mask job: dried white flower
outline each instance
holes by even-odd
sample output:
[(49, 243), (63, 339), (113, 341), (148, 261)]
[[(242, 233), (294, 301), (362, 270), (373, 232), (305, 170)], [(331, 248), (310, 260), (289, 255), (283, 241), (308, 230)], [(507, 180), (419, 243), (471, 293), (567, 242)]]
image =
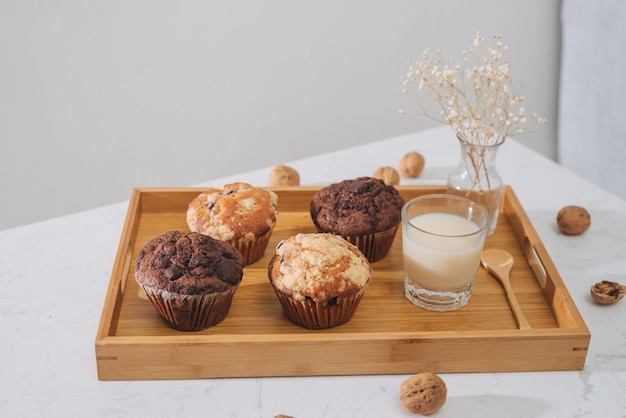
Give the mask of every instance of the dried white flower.
[[(490, 46), (478, 31), (471, 46), (462, 52), (462, 59), (455, 62), (451, 60), (447, 63), (442, 59), (440, 50), (436, 50), (435, 55), (431, 56), (429, 48), (422, 53), (422, 61), (418, 62), (409, 61), (409, 72), (402, 77), (403, 93), (408, 94), (411, 86), (416, 87), (419, 104), (423, 114), (439, 121), (450, 125), (460, 139), (468, 143), (479, 145), (492, 145), (503, 141), (506, 137), (522, 134), (538, 125), (545, 123), (545, 119), (532, 112), (530, 122), (526, 117), (526, 109), (520, 105), (524, 100), (523, 96), (515, 95), (510, 74), (510, 64), (505, 55), (509, 48), (502, 44), (500, 35), (494, 36)], [(424, 99), (428, 99), (439, 107), (439, 117), (435, 117), (425, 109)]]

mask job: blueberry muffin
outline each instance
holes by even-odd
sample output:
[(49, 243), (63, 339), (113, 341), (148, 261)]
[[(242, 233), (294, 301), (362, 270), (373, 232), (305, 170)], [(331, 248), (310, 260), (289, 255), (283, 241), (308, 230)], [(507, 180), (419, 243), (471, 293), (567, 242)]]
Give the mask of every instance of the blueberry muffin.
[(198, 232), (229, 243), (239, 250), (244, 257), (244, 266), (253, 263), (262, 257), (267, 246), (273, 230), (278, 220), (277, 195), (273, 191), (254, 187), (246, 183), (231, 183), (218, 188), (211, 188), (198, 195), (189, 205), (186, 216), (188, 226), (192, 232)]
[(361, 251), (355, 246), (337, 235), (320, 233), (309, 233), (292, 236), (278, 244), (274, 255), (268, 264), (268, 277), (288, 319), (297, 325), (310, 329), (323, 329), (345, 324), (352, 318), (363, 296), (373, 274), (371, 266)]

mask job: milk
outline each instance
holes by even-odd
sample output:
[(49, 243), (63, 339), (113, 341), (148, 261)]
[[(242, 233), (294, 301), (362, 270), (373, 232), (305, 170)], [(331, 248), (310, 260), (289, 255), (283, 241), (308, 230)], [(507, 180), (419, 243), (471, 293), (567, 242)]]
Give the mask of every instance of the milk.
[(435, 291), (442, 291), (460, 289), (466, 287), (474, 279), (479, 265), (481, 253), (484, 241), (484, 231), (477, 234), (479, 227), (474, 223), (460, 216), (447, 213), (434, 212), (419, 215), (408, 220), (415, 228), (408, 226), (403, 230), (403, 248), (404, 266), (407, 284), (415, 283), (422, 288)]

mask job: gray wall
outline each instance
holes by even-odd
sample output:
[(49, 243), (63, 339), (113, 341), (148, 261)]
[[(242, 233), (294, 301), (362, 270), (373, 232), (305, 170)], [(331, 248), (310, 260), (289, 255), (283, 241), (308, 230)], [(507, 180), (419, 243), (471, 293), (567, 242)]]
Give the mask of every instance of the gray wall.
[(531, 0), (520, 2), (496, 0), (388, 0), (300, 1), (286, 0), (211, 2), (203, 0), (174, 2), (163, 0), (100, 1), (64, 0), (60, 1), (0, 0), (0, 229), (11, 227), (128, 199), (133, 186), (183, 186), (435, 126), (428, 119), (400, 117), (397, 109), (412, 107), (406, 95), (402, 95), (400, 76), (407, 71), (407, 58), (418, 59), (423, 48), (441, 48), (447, 55), (457, 55), (470, 44), (477, 29), (489, 36), (500, 33), (509, 46), (515, 81), (522, 84), (527, 108), (548, 118), (549, 122), (537, 132), (519, 139), (552, 159), (556, 158), (557, 95), (560, 47), (559, 0)]

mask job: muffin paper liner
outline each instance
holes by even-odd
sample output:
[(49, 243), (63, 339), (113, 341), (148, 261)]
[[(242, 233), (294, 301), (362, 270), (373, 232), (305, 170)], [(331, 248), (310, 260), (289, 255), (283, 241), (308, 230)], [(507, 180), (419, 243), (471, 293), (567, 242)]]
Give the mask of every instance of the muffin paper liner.
[[(372, 234), (352, 236), (339, 235), (343, 238), (357, 247), (366, 257), (371, 264), (384, 258), (390, 250), (399, 226), (399, 224), (390, 229)], [(331, 231), (325, 231), (318, 228), (318, 232), (335, 233)]]
[(232, 288), (223, 292), (219, 292), (201, 295), (185, 295), (152, 288), (139, 284), (157, 312), (166, 322), (170, 327), (182, 331), (197, 331), (215, 326), (225, 319), (229, 311), (235, 293), (239, 285), (238, 284)]
[(288, 319), (295, 324), (308, 329), (325, 329), (341, 325), (347, 323), (353, 316), (365, 292), (365, 287), (349, 297), (334, 298), (326, 302), (316, 302), (310, 299), (300, 300), (296, 300), (284, 294), (278, 290), (274, 289), (279, 300)]
[(254, 240), (250, 241), (232, 241), (231, 244), (240, 251), (244, 258), (244, 266), (251, 264), (259, 260), (263, 256), (269, 242), (272, 233), (272, 229), (265, 234), (258, 237)]

